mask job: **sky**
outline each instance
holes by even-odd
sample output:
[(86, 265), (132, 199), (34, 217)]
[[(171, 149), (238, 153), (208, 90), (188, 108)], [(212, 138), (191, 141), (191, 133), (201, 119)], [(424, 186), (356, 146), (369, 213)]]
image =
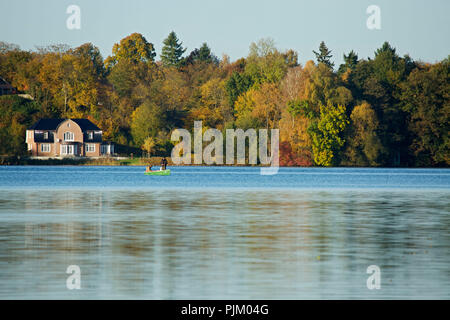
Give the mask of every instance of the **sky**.
[[(162, 42), (173, 29), (187, 49), (186, 54), (206, 42), (219, 58), (225, 53), (230, 56), (232, 61), (248, 55), (250, 44), (262, 38), (272, 37), (279, 50), (295, 49), (299, 55), (299, 62), (303, 64), (314, 57), (312, 50), (316, 50), (322, 40), (332, 50), (333, 58), (337, 65), (341, 63), (343, 54), (353, 50), (362, 58), (373, 57), (373, 52), (388, 40), (400, 55), (408, 54), (415, 60), (434, 62), (444, 59), (450, 54), (450, 0), (320, 0), (184, 0), (157, 1), (150, 0), (0, 0), (0, 41), (18, 44), (23, 50), (32, 50), (37, 46), (64, 43), (74, 47), (90, 42), (99, 47), (104, 58), (111, 54), (112, 46), (131, 33), (138, 32), (154, 45), (157, 53), (161, 52)], [(70, 15), (66, 12), (68, 5), (78, 5), (81, 11), (81, 29), (67, 29), (66, 22)], [(371, 4), (380, 7), (381, 29), (370, 30), (365, 24), (370, 15), (366, 11)]]

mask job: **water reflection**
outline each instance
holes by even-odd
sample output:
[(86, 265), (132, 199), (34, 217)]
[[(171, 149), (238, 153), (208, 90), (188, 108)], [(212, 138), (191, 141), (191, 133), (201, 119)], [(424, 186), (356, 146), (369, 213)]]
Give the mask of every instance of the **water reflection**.
[[(94, 190), (2, 191), (0, 198), (0, 298), (148, 298), (152, 299), (215, 298), (289, 298), (449, 298), (449, 199), (447, 191), (416, 191), (350, 190), (316, 191), (296, 190), (286, 191), (263, 190), (244, 192), (237, 190), (183, 191), (147, 190)], [(82, 290), (70, 291), (65, 288), (66, 268), (72, 264), (80, 265), (82, 275)], [(382, 290), (372, 292), (366, 288), (366, 267), (372, 264), (379, 265), (382, 271)]]

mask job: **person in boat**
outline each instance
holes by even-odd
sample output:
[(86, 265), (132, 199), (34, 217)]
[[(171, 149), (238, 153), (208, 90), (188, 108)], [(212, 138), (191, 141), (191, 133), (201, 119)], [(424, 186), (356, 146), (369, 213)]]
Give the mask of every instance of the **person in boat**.
[(164, 156), (161, 161), (161, 170), (166, 170), (166, 169), (168, 162)]
[(152, 167), (153, 166), (149, 165), (146, 167), (146, 172), (145, 170), (146, 174), (148, 172), (152, 172)]

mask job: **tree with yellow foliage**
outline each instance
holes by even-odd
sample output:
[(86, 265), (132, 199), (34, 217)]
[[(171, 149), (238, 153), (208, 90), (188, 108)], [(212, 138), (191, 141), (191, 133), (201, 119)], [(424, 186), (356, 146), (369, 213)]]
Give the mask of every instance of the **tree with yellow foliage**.
[(156, 142), (154, 138), (150, 136), (146, 137), (143, 144), (141, 147), (144, 151), (146, 151), (148, 156), (150, 156), (150, 155), (154, 149), (156, 145)]
[(120, 61), (126, 61), (134, 63), (145, 62), (143, 63), (153, 62), (156, 55), (154, 47), (152, 43), (148, 42), (142, 34), (134, 33), (124, 38), (118, 43), (114, 44), (112, 51), (112, 56), (109, 56), (105, 61), (105, 65), (106, 69), (110, 69)]
[(379, 156), (385, 151), (378, 136), (377, 131), (379, 128), (379, 122), (375, 112), (367, 102), (363, 102), (362, 104), (355, 106), (350, 116), (351, 120), (350, 132), (348, 136), (346, 144), (344, 164), (348, 165), (371, 166), (376, 166), (380, 164), (378, 161)]
[(260, 120), (260, 122), (265, 124), (266, 129), (271, 129), (278, 128), (278, 122), (281, 116), (282, 100), (281, 93), (279, 89), (277, 84), (271, 83), (264, 83), (258, 88), (260, 89), (254, 91), (253, 100), (254, 98), (255, 105), (252, 111), (252, 116)]
[(200, 104), (194, 108), (190, 110), (190, 117), (196, 121), (203, 121), (204, 125), (211, 127), (215, 127), (219, 129), (223, 128), (225, 120), (229, 118), (230, 112), (227, 108), (227, 105), (225, 101), (225, 81), (219, 78), (212, 78), (200, 87)]
[(335, 106), (331, 104), (326, 105), (328, 106), (320, 105), (320, 117), (318, 123), (314, 122), (310, 128), (314, 158), (314, 162), (318, 165), (327, 166), (338, 165), (338, 155), (345, 141), (343, 137), (343, 134), (349, 122), (346, 115), (346, 109), (344, 106), (340, 105)]

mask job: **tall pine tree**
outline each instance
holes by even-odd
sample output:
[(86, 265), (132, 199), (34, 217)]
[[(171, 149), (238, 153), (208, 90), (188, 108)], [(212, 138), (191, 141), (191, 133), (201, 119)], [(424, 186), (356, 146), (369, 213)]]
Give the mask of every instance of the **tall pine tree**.
[(163, 42), (164, 46), (163, 45), (161, 56), (161, 60), (165, 66), (179, 66), (182, 59), (181, 58), (186, 49), (182, 47), (182, 44), (177, 37), (176, 33), (173, 30)]
[(330, 68), (332, 68), (334, 67), (334, 63), (330, 60), (332, 56), (331, 54), (331, 50), (328, 49), (323, 40), (320, 44), (319, 48), (319, 52), (317, 52), (313, 50), (313, 52), (316, 56), (317, 61), (318, 63), (322, 63), (326, 65)]

